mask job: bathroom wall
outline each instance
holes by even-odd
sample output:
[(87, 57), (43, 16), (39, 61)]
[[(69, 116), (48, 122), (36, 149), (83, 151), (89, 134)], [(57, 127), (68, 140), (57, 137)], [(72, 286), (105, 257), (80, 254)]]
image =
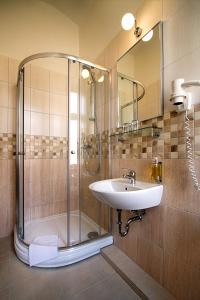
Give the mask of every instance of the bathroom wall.
[[(136, 170), (138, 179), (150, 181), (150, 174), (151, 158), (157, 154), (163, 162), (163, 175), (164, 193), (160, 207), (148, 209), (143, 221), (131, 226), (130, 232), (126, 238), (120, 238), (117, 232), (116, 215), (113, 210), (113, 229), (115, 244), (147, 272), (166, 288), (178, 299), (199, 299), (200, 295), (199, 277), (200, 263), (199, 257), (200, 249), (199, 237), (200, 233), (200, 195), (193, 186), (188, 170), (185, 150), (184, 129), (184, 115), (172, 112), (173, 108), (169, 101), (171, 90), (170, 84), (173, 79), (181, 77), (187, 79), (199, 79), (200, 59), (200, 2), (195, 0), (189, 1), (181, 0), (146, 0), (137, 12), (137, 22), (143, 29), (144, 34), (159, 21), (163, 19), (164, 47), (164, 117), (155, 119), (151, 123), (159, 125), (164, 128), (159, 139), (154, 139), (143, 136), (137, 136), (135, 141), (128, 139), (124, 144), (112, 141), (112, 177), (122, 176), (122, 168), (131, 168)], [(132, 31), (128, 32), (123, 31), (113, 40), (98, 58), (97, 62), (112, 68), (112, 93), (111, 97), (112, 107), (111, 116), (113, 129), (117, 124), (117, 104), (116, 67), (116, 60), (131, 47), (136, 41)], [(195, 136), (194, 140), (196, 157), (195, 164), (200, 176), (199, 145), (199, 105), (195, 105), (195, 111), (191, 112), (191, 125), (195, 126)], [(196, 88), (193, 95), (196, 100), (200, 99), (200, 90)], [(128, 217), (129, 213), (124, 213), (124, 220)]]
[(30, 55), (40, 52), (49, 52), (51, 51), (67, 53), (75, 55), (79, 55), (79, 35), (78, 26), (62, 13), (49, 4), (45, 3), (42, 1), (28, 0), (30, 1), (22, 0), (1, 0), (0, 7), (0, 18), (1, 22), (0, 31), (0, 53), (20, 60)]

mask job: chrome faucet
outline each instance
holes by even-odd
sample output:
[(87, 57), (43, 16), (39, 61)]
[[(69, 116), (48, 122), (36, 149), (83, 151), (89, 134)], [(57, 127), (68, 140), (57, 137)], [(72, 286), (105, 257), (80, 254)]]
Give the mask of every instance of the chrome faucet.
[(133, 170), (129, 169), (127, 173), (128, 174), (123, 174), (123, 178), (127, 178), (129, 183), (131, 184), (135, 184), (136, 182), (136, 172)]

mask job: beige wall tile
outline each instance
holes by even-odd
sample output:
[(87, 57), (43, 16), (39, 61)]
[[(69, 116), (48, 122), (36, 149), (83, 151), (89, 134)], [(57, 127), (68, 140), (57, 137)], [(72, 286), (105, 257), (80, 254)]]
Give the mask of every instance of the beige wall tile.
[(43, 113), (49, 113), (50, 99), (49, 92), (48, 92), (41, 90), (31, 89), (31, 111)]
[[(170, 160), (164, 160), (164, 180), (165, 190), (163, 198), (165, 204), (170, 207), (177, 208), (182, 211), (186, 211), (196, 213), (200, 213), (200, 209), (199, 192), (194, 188), (192, 180), (188, 170), (187, 160), (181, 159), (174, 159)], [(200, 164), (199, 160), (196, 160), (195, 163), (197, 171), (199, 177)]]
[(65, 137), (66, 137), (67, 120), (66, 117), (55, 115), (50, 115), (50, 136)]
[(3, 81), (0, 81), (0, 106), (3, 107), (8, 107), (8, 83)]
[[(3, 191), (7, 191), (6, 190), (8, 186), (8, 160), (0, 160), (0, 170), (1, 184), (0, 186), (1, 192)], [(0, 198), (1, 200), (1, 196)]]
[(120, 168), (119, 166), (120, 160), (118, 159), (112, 159), (112, 178), (117, 178), (121, 176)]
[(50, 172), (49, 177), (50, 175), (50, 188), (51, 202), (55, 203), (56, 202), (62, 202), (66, 201), (67, 203), (67, 161), (64, 159), (55, 159), (51, 160), (50, 161)]
[(11, 215), (13, 210), (11, 205), (12, 201), (9, 191), (13, 188), (9, 185), (10, 179), (9, 181), (10, 178), (8, 170), (8, 160), (0, 160), (0, 176), (1, 180), (0, 189), (0, 218), (1, 222), (0, 229), (0, 237), (8, 236), (11, 232)]
[(9, 233), (9, 208), (7, 198), (6, 199), (7, 193), (4, 192), (0, 190), (1, 195), (0, 206), (0, 218), (1, 222), (0, 231), (0, 237), (4, 237), (8, 235)]
[(173, 254), (176, 258), (181, 260), (185, 263), (196, 266), (200, 264), (200, 259), (199, 255), (200, 251), (200, 243), (199, 239), (200, 231), (200, 216), (185, 212), (181, 212), (180, 210), (174, 209), (167, 207), (165, 212), (164, 225), (164, 232), (165, 230), (164, 239), (164, 246), (167, 252)]
[(24, 109), (26, 110), (30, 110), (31, 108), (31, 89), (28, 87), (24, 87)]
[[(59, 214), (66, 213), (67, 211), (67, 201), (57, 201), (59, 202), (51, 203), (50, 206), (50, 210), (51, 214), (56, 215), (54, 214)], [(60, 232), (59, 233), (60, 235)]]
[(6, 108), (0, 107), (0, 133), (7, 133), (8, 129), (8, 109)]
[(17, 86), (14, 84), (9, 84), (8, 91), (9, 108), (16, 108), (17, 94)]
[(183, 6), (187, 3), (187, 0), (163, 0), (163, 20), (164, 20), (168, 19), (174, 15), (180, 10), (181, 10)]
[(47, 114), (32, 112), (31, 113), (31, 135), (41, 135), (48, 136), (49, 134), (49, 115)]
[(49, 203), (47, 204), (31, 207), (30, 212), (30, 216), (31, 220), (40, 218), (47, 217), (51, 215), (51, 207)]
[(138, 235), (154, 243), (160, 247), (163, 247), (163, 240), (164, 220), (164, 215), (165, 207), (161, 205), (160, 206), (152, 208), (147, 210), (142, 222), (139, 222), (137, 230)]
[(8, 178), (7, 183), (9, 188), (11, 189), (15, 189), (16, 187), (16, 161), (11, 159), (9, 160), (8, 161)]
[[(164, 58), (165, 66), (175, 61), (196, 49), (200, 46), (200, 3), (199, 1), (191, 1), (187, 2), (183, 1), (182, 7), (176, 13), (173, 17), (168, 19), (164, 24)], [(174, 32), (174, 27), (176, 29)], [(190, 26), (187, 25), (190, 24)]]
[(101, 202), (100, 213), (100, 221), (99, 225), (107, 232), (109, 232), (110, 227), (109, 224), (110, 226), (109, 222), (110, 224), (109, 214), (110, 208), (109, 206), (102, 203)]
[(56, 94), (50, 94), (50, 112), (51, 114), (60, 115), (64, 115), (66, 116), (67, 111), (66, 106), (67, 108), (67, 99), (66, 95)]
[(8, 109), (8, 133), (16, 133), (16, 110), (14, 109)]
[(142, 237), (138, 236), (137, 247), (137, 257), (136, 262), (147, 272), (160, 283), (162, 284), (163, 282), (163, 249), (158, 246), (154, 243), (152, 243), (148, 240), (142, 238)]
[(175, 299), (192, 300), (198, 300), (199, 298), (200, 292), (199, 277), (200, 279), (199, 267), (197, 266), (192, 266), (183, 262), (181, 258), (179, 258), (172, 253), (172, 254), (165, 252), (164, 257), (164, 286), (177, 298)]
[(50, 160), (46, 159), (33, 159), (31, 160), (30, 161), (30, 186), (29, 184), (30, 191), (31, 207), (37, 207), (41, 205), (46, 205), (50, 203), (50, 175), (49, 177), (50, 171)]
[(47, 91), (49, 91), (50, 81), (49, 83), (49, 78), (50, 76), (49, 71), (43, 68), (41, 68), (37, 66), (31, 65), (31, 86), (33, 89), (37, 89)]
[(67, 80), (68, 80), (66, 75), (57, 73), (58, 72), (51, 72), (50, 75), (50, 88), (51, 92), (52, 92), (56, 94), (60, 94), (67, 95)]
[(31, 115), (30, 111), (24, 111), (24, 133), (27, 134), (31, 134)]
[(25, 159), (24, 162), (24, 198), (25, 214), (25, 218), (26, 220), (30, 219), (30, 209), (32, 204), (31, 197), (31, 189), (30, 184), (31, 186), (30, 175), (30, 170), (31, 172), (30, 165), (30, 161), (29, 159)]
[(8, 71), (9, 61), (7, 56), (0, 55), (0, 81), (4, 81), (8, 82)]

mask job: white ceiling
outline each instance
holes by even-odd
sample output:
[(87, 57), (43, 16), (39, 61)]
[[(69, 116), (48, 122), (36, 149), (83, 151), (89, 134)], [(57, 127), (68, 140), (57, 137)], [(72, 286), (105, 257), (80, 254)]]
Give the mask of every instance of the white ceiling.
[(121, 18), (125, 12), (131, 12), (135, 15), (138, 7), (142, 4), (143, 0), (42, 0), (42, 1), (50, 4), (59, 10), (79, 26), (79, 38), (80, 56), (90, 60), (94, 60), (117, 34), (118, 34), (121, 29)]

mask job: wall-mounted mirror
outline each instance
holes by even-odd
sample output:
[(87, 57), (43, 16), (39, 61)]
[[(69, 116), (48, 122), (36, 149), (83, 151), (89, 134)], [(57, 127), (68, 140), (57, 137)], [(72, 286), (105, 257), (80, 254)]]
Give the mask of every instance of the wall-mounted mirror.
[(163, 101), (162, 78), (162, 34), (162, 25), (160, 22), (120, 58), (117, 63), (118, 86), (119, 110), (118, 108), (119, 116), (119, 124), (120, 126), (126, 123), (131, 123), (137, 120), (142, 121), (163, 115)]

